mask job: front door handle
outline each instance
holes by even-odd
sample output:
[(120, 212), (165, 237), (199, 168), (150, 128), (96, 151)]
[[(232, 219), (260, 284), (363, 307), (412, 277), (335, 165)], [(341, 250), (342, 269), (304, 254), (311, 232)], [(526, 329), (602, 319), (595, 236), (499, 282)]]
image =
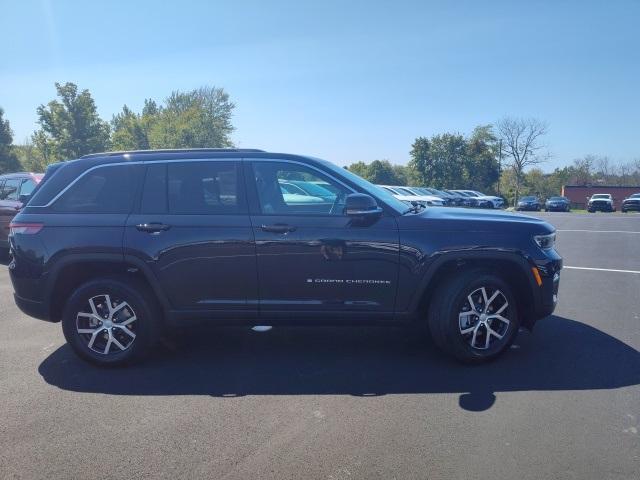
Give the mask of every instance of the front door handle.
[(262, 230), (266, 232), (277, 233), (289, 233), (295, 231), (296, 227), (289, 225), (283, 224), (279, 224), (267, 225), (263, 224), (261, 227)]
[(158, 223), (143, 223), (135, 226), (140, 231), (150, 233), (158, 233), (162, 231), (167, 231), (172, 227), (169, 225)]

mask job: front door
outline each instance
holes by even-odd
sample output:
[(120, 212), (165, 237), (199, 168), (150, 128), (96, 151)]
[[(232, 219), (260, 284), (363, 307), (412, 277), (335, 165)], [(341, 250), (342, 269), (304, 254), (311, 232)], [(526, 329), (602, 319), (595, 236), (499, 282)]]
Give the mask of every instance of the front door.
[(371, 226), (354, 226), (344, 214), (344, 198), (355, 191), (339, 180), (312, 166), (289, 160), (272, 160), (260, 159), (247, 164), (246, 171), (252, 214), (251, 218), (256, 242), (261, 317), (266, 318), (309, 314), (326, 316), (331, 313), (338, 315), (346, 310), (368, 314), (393, 315), (398, 271), (399, 239), (397, 225), (393, 216), (384, 216)]

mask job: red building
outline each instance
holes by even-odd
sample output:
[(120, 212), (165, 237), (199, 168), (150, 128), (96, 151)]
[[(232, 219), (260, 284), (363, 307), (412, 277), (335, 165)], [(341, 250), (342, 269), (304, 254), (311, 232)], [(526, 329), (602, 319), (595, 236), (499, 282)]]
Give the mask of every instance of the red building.
[(632, 194), (636, 193), (640, 193), (640, 186), (605, 186), (589, 185), (585, 186), (567, 185), (562, 188), (562, 195), (568, 198), (573, 206), (577, 208), (586, 208), (587, 200), (594, 194), (602, 193), (603, 194), (611, 194), (613, 198), (615, 207), (619, 211), (623, 200)]

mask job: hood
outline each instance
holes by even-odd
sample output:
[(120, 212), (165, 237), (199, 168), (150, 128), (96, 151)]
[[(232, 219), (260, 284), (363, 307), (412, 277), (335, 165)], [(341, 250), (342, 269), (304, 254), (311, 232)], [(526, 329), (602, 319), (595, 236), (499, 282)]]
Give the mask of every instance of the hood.
[(555, 228), (547, 222), (535, 217), (499, 210), (475, 210), (462, 208), (442, 207), (432, 207), (417, 214), (398, 217), (398, 223), (401, 229), (433, 228), (443, 231), (487, 232), (492, 234), (520, 232), (531, 234), (545, 234), (554, 232)]

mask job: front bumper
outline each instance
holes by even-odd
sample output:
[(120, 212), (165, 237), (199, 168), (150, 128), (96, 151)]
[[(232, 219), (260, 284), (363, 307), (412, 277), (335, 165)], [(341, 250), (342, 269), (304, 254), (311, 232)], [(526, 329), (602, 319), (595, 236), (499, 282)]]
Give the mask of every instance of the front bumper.
[(545, 210), (550, 211), (564, 211), (568, 210), (568, 207), (565, 205), (546, 205), (545, 208)]
[(614, 206), (610, 203), (594, 203), (596, 202), (588, 204), (588, 210), (591, 211), (596, 211), (611, 212), (615, 211), (615, 210)]
[(640, 203), (634, 203), (636, 202), (632, 203), (623, 203), (621, 208), (627, 211), (640, 211)]
[(541, 285), (534, 284), (533, 303), (530, 308), (523, 312), (523, 326), (531, 330), (536, 322), (541, 319), (547, 317), (553, 313), (557, 304), (560, 279), (560, 274), (563, 264), (562, 258), (553, 250), (553, 255), (548, 259), (544, 261), (537, 261), (531, 266), (538, 269), (541, 280)]

